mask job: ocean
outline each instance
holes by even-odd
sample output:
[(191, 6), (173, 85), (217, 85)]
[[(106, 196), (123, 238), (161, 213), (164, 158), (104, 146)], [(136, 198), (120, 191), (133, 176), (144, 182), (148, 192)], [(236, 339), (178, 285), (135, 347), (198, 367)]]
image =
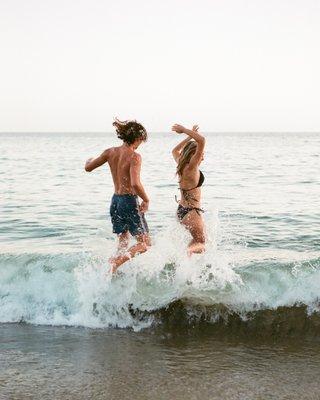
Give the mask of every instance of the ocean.
[(171, 150), (182, 136), (171, 133), (150, 133), (148, 142), (138, 148), (143, 158), (142, 179), (150, 198), (150, 209), (146, 216), (154, 245), (149, 251), (125, 264), (118, 276), (110, 277), (107, 261), (116, 245), (110, 222), (109, 205), (114, 189), (107, 165), (89, 174), (83, 170), (87, 158), (100, 154), (104, 149), (119, 144), (114, 133), (1, 133), (0, 163), (0, 399), (114, 399), (319, 399), (320, 336), (320, 134), (312, 133), (208, 133), (205, 156), (201, 169), (205, 175), (202, 196), (208, 242), (206, 253), (187, 258), (188, 233), (177, 223), (175, 195), (179, 194)]

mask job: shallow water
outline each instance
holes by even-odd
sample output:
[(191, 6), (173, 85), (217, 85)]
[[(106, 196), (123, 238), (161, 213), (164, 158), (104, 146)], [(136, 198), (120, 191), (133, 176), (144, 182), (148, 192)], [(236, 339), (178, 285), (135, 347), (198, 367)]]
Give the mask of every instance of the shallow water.
[(180, 137), (169, 134), (153, 134), (141, 150), (143, 157), (143, 180), (151, 198), (150, 210), (147, 216), (153, 240), (152, 250), (125, 264), (119, 277), (113, 278), (107, 273), (107, 259), (116, 249), (107, 211), (113, 190), (110, 173), (103, 168), (90, 174), (83, 172), (85, 159), (98, 154), (105, 148), (118, 143), (113, 134), (2, 134), (0, 161), (0, 314), (1, 356), (0, 398), (109, 398), (272, 399), (316, 399), (320, 388), (318, 383), (320, 319), (319, 306), (320, 282), (319, 200), (320, 190), (320, 134), (271, 134), (207, 135), (207, 149), (202, 169), (206, 178), (203, 190), (203, 204), (208, 237), (207, 253), (191, 258), (186, 258), (187, 234), (175, 219), (177, 186), (170, 150)]
[[(207, 147), (202, 169), (206, 177), (203, 193), (208, 242), (206, 255), (186, 258), (187, 234), (175, 219), (177, 185), (170, 150), (181, 136), (169, 134), (150, 134), (150, 140), (140, 148), (143, 158), (143, 180), (151, 198), (150, 210), (147, 215), (154, 245), (149, 252), (127, 263), (120, 278), (111, 280), (107, 273), (107, 259), (114, 252), (115, 242), (111, 230), (108, 209), (113, 190), (110, 172), (104, 167), (88, 175), (83, 168), (86, 158), (99, 154), (104, 148), (119, 143), (113, 134), (1, 134), (2, 148), (0, 170), (1, 201), (0, 218), (1, 251), (0, 256), (0, 321), (95, 327), (128, 327), (136, 330), (171, 319), (162, 312), (160, 320), (155, 316), (178, 301), (186, 306), (183, 321), (199, 316), (199, 307), (205, 307), (205, 320), (213, 323), (221, 317), (225, 322), (230, 314), (236, 313), (242, 320), (256, 318), (255, 311), (274, 310), (276, 314), (279, 307), (305, 306), (301, 322), (318, 312), (320, 281), (319, 203), (320, 185), (320, 134), (262, 134), (207, 135)], [(318, 332), (313, 323), (312, 330)]]

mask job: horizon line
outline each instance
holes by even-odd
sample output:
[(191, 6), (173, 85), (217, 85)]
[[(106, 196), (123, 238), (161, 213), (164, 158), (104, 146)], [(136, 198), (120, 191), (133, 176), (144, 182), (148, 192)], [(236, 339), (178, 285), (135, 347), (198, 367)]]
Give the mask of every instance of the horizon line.
[[(241, 130), (239, 131), (201, 131), (205, 134), (288, 134), (286, 133), (295, 134), (309, 134), (311, 133), (320, 134), (320, 130), (308, 131), (290, 131), (288, 130), (284, 131), (278, 130), (280, 131), (271, 130), (273, 131), (247, 131)], [(0, 134), (66, 134), (64, 133), (73, 134), (113, 134), (117, 132), (111, 131), (69, 131), (0, 131)], [(150, 133), (159, 134), (169, 133), (172, 131), (149, 131)]]

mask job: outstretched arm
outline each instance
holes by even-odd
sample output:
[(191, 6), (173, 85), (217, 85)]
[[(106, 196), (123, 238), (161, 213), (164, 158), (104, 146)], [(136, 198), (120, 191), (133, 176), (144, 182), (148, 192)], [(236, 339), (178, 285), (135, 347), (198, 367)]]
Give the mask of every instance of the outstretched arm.
[[(174, 158), (177, 163), (178, 163), (180, 155), (181, 152), (184, 147), (192, 138), (193, 137), (189, 136), (187, 138), (182, 141), (176, 146), (174, 148), (172, 151), (173, 158)], [(196, 125), (194, 125), (192, 129), (192, 131), (197, 132), (198, 130), (198, 126)], [(172, 130), (174, 130), (173, 128)], [(178, 133), (180, 133), (179, 131)]]
[(140, 180), (141, 162), (142, 162), (141, 155), (135, 153), (132, 157), (130, 165), (130, 177), (131, 185), (134, 191), (142, 200), (142, 202), (140, 206), (140, 211), (144, 213), (148, 210), (149, 204), (149, 199)]
[(91, 158), (86, 161), (85, 166), (85, 170), (88, 172), (90, 172), (99, 167), (108, 161), (109, 151), (111, 149), (106, 149), (101, 155), (96, 158)]
[(202, 159), (204, 151), (205, 145), (205, 138), (199, 133), (198, 132), (198, 126), (197, 128), (192, 130), (188, 129), (181, 125), (177, 124), (175, 124), (172, 128), (172, 130), (178, 133), (183, 133), (187, 134), (190, 138), (194, 139), (197, 143), (197, 148), (195, 153), (192, 157), (189, 164), (195, 166), (199, 165)]

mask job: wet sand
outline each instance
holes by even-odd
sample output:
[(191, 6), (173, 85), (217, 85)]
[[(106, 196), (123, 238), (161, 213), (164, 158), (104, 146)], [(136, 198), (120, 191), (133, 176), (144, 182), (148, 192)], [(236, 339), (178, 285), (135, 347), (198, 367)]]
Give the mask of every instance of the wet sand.
[(135, 333), (127, 330), (95, 329), (35, 326), (22, 324), (0, 324), (0, 399), (7, 399), (157, 399), (227, 399), (320, 399), (319, 371), (320, 365), (320, 341), (315, 339), (256, 339), (252, 337), (244, 338), (218, 338), (206, 333), (172, 335), (153, 331)]

